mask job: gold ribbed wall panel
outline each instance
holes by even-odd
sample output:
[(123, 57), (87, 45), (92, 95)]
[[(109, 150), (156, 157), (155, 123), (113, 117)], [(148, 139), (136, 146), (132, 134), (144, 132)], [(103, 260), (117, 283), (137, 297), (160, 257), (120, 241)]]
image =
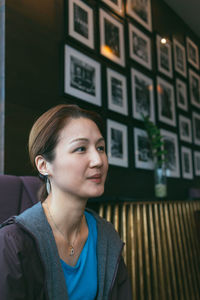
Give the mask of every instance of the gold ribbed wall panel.
[(129, 203), (117, 204), (102, 204), (99, 208), (99, 214), (111, 222), (119, 233), (123, 241), (126, 243), (123, 251), (123, 255), (129, 271), (133, 292), (133, 299), (146, 300), (179, 300), (200, 300), (200, 245), (198, 237), (199, 233), (197, 229), (194, 215), (195, 211), (200, 210), (200, 201), (190, 201), (186, 202)]

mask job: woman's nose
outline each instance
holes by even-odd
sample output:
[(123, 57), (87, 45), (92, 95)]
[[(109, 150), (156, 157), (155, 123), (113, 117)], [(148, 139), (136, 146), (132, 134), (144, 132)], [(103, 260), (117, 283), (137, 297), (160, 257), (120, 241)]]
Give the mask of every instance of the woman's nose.
[(90, 157), (90, 167), (101, 167), (103, 163), (103, 161), (101, 153), (100, 153), (96, 150), (92, 151), (91, 150)]

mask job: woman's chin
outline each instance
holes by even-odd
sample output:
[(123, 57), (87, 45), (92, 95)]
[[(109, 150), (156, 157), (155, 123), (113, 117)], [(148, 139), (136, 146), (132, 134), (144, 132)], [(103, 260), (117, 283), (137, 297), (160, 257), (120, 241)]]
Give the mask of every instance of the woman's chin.
[(95, 190), (96, 191), (91, 191), (88, 196), (88, 198), (93, 198), (100, 197), (104, 192), (104, 187), (102, 187)]

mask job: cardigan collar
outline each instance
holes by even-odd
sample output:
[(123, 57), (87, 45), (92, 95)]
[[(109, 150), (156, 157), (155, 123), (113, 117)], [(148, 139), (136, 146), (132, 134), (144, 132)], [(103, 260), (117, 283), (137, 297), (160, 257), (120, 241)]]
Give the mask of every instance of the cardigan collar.
[[(34, 237), (39, 247), (41, 257), (44, 263), (49, 300), (56, 300), (54, 299), (64, 300), (68, 300), (67, 288), (57, 248), (51, 227), (48, 222), (41, 203), (40, 202), (28, 209), (18, 216), (15, 217), (16, 223), (20, 224), (28, 230)], [(97, 246), (98, 272), (98, 293), (97, 300), (104, 300), (108, 299), (110, 289), (117, 270), (119, 258), (123, 247), (123, 244), (115, 230), (112, 224), (101, 218), (93, 211), (89, 209), (85, 209), (94, 216), (97, 222), (97, 233), (98, 231)]]

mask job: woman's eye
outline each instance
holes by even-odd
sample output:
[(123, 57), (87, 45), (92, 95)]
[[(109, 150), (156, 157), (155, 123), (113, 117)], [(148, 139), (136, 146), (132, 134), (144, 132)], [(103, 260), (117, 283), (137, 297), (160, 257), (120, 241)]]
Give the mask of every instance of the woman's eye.
[(98, 149), (98, 151), (104, 152), (105, 151), (105, 147), (104, 146), (100, 146), (96, 149)]
[(75, 152), (83, 152), (87, 149), (86, 148), (82, 146), (83, 147), (79, 147), (75, 149)]

